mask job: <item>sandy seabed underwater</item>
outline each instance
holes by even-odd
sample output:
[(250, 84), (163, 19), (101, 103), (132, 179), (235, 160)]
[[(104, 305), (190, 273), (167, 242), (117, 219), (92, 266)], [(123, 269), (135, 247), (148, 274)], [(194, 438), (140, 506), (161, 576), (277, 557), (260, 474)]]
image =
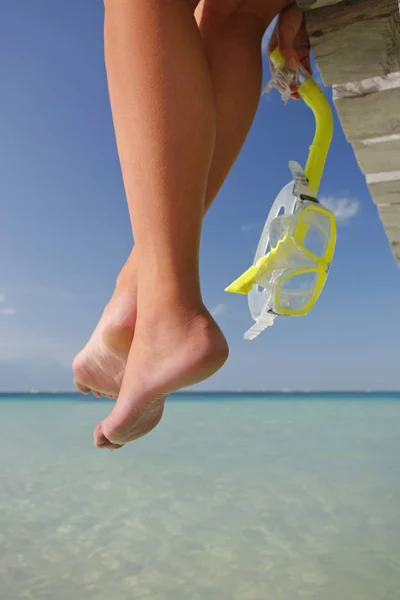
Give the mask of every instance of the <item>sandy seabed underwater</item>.
[(92, 445), (92, 428), (111, 410), (108, 403), (63, 396), (1, 396), (0, 446), (1, 464), (0, 491), (0, 587), (2, 600), (108, 600), (112, 598), (154, 600), (400, 600), (400, 395), (370, 396), (234, 396), (190, 395), (169, 400), (162, 423), (151, 435), (117, 452), (98, 451)]

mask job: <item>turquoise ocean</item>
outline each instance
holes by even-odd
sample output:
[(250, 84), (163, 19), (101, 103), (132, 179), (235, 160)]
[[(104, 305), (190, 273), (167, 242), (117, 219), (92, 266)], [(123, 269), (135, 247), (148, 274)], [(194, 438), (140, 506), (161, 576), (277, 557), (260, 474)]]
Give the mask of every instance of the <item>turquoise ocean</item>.
[(183, 394), (169, 399), (162, 422), (152, 434), (117, 452), (98, 451), (92, 444), (92, 429), (109, 412), (111, 403), (72, 395), (0, 395), (0, 600), (304, 600), (400, 600), (400, 394), (288, 394), (244, 394)]

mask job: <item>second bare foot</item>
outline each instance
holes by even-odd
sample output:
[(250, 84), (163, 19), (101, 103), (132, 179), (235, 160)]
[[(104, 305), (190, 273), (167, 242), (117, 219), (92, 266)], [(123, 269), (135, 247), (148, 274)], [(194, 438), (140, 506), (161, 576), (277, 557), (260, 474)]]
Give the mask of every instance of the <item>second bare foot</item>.
[(109, 417), (99, 424), (93, 434), (96, 447), (113, 449), (143, 436), (155, 427), (161, 419), (166, 396), (181, 388), (192, 385), (208, 378), (221, 368), (229, 356), (227, 343), (220, 329), (209, 313), (202, 306), (191, 314), (177, 313), (170, 319), (161, 310), (160, 314), (138, 319), (119, 398)]
[(100, 320), (89, 341), (83, 349), (76, 357), (73, 362), (74, 382), (77, 389), (84, 394), (93, 393), (96, 397), (105, 396), (116, 398), (119, 393), (134, 333), (136, 318), (136, 288), (131, 292), (117, 290), (106, 307)]

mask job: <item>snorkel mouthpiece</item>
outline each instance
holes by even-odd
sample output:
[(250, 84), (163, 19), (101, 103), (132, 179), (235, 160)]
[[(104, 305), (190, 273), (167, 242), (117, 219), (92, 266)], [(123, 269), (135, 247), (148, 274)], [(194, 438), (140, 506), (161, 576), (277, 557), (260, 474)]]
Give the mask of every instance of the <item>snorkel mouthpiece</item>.
[(336, 223), (334, 214), (317, 201), (317, 194), (333, 134), (333, 120), (330, 106), (319, 87), (302, 66), (294, 72), (286, 65), (279, 51), (275, 50), (270, 57), (275, 69), (271, 80), (264, 89), (267, 93), (274, 88), (278, 89), (286, 103), (290, 97), (293, 87), (297, 88), (298, 93), (313, 112), (316, 124), (314, 137), (305, 169), (293, 161), (288, 164), (292, 174), (292, 181), (283, 188), (275, 200), (265, 223), (252, 266), (226, 288), (227, 292), (248, 295), (249, 308), (255, 324), (245, 335), (245, 339), (252, 339), (267, 327), (273, 324), (276, 316), (304, 316), (311, 310), (324, 287), (333, 257), (336, 240)]

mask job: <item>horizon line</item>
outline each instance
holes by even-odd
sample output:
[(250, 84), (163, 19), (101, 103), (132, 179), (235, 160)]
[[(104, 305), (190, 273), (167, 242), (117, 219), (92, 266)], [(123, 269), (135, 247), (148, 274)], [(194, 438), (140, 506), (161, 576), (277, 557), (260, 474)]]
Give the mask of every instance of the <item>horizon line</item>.
[[(238, 395), (249, 394), (312, 394), (345, 393), (357, 395), (361, 393), (378, 394), (400, 394), (400, 390), (395, 389), (389, 390), (366, 388), (359, 388), (355, 389), (270, 389), (248, 390), (244, 389), (226, 390), (179, 390), (168, 395), (194, 395), (217, 394), (234, 394)], [(75, 390), (43, 390), (29, 389), (31, 390), (9, 391), (0, 391), (0, 396), (9, 395), (73, 395), (87, 397)]]

